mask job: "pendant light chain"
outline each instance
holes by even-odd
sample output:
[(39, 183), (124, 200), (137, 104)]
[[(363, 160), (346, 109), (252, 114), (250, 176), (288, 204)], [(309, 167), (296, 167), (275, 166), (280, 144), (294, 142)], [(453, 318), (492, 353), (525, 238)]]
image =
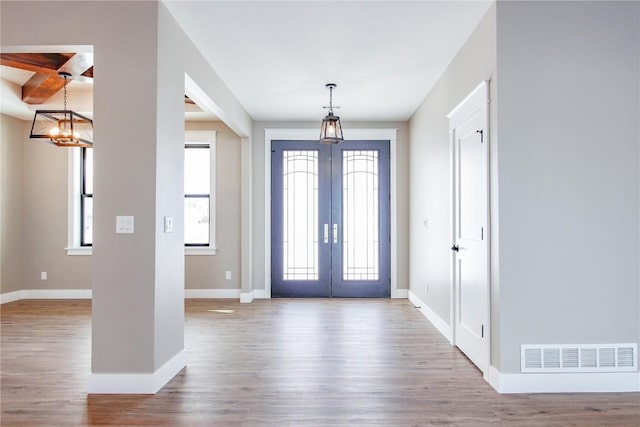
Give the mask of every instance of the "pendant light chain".
[(329, 87), (330, 91), (330, 101), (329, 112), (332, 113), (333, 113), (332, 108), (332, 95), (333, 87), (331, 86)]
[(68, 76), (64, 75), (64, 84), (63, 88), (64, 98), (64, 110), (67, 110), (67, 77)]

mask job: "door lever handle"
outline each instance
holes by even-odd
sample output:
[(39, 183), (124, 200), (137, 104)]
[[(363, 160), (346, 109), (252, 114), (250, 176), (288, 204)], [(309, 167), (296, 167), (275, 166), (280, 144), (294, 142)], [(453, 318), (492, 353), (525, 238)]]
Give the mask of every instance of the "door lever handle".
[(451, 248), (452, 251), (458, 252), (459, 250), (459, 246), (457, 245), (453, 245)]

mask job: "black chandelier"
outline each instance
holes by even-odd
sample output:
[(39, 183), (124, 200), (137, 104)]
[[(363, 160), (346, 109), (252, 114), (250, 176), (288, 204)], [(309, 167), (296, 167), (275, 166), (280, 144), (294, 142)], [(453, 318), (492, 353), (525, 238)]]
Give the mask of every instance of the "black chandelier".
[(332, 92), (336, 87), (337, 85), (333, 83), (329, 83), (325, 85), (330, 90), (330, 103), (328, 107), (323, 107), (329, 109), (328, 113), (322, 121), (320, 137), (319, 142), (326, 144), (337, 144), (344, 140), (339, 116), (333, 115)]
[(65, 72), (58, 72), (59, 76), (64, 78), (64, 110), (36, 110), (30, 134), (30, 138), (35, 138), (46, 139), (48, 143), (62, 147), (85, 147), (89, 148), (93, 147), (93, 127), (92, 120), (71, 110), (67, 110), (67, 81), (72, 75)]

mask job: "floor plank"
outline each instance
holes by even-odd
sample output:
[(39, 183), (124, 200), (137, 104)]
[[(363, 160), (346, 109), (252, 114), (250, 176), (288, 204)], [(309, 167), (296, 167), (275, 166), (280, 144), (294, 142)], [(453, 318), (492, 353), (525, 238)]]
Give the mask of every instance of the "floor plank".
[(482, 378), (480, 373), (461, 353), (451, 346), (407, 300), (363, 299), (273, 299), (244, 304), (229, 300), (186, 300), (185, 340), (188, 366), (155, 396), (89, 395), (85, 394), (90, 363), (91, 318), (89, 301), (18, 301), (1, 306), (0, 397), (2, 426), (80, 426), (84, 425), (173, 426), (482, 426), (640, 426), (640, 397), (639, 393), (499, 395)]

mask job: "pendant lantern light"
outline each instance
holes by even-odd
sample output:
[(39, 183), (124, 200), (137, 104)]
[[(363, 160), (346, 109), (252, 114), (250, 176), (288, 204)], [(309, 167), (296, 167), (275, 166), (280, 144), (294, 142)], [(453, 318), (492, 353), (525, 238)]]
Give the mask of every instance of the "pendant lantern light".
[(329, 109), (328, 113), (322, 121), (320, 137), (319, 142), (326, 144), (337, 144), (344, 140), (339, 116), (333, 115), (332, 92), (336, 87), (337, 85), (333, 83), (329, 83), (325, 85), (330, 90), (330, 100), (329, 107), (323, 107)]
[(67, 80), (71, 78), (71, 74), (64, 72), (58, 72), (59, 76), (64, 78), (64, 110), (36, 110), (29, 138), (46, 139), (48, 143), (62, 147), (85, 147), (89, 148), (93, 147), (93, 127), (92, 120), (71, 110), (67, 110)]

